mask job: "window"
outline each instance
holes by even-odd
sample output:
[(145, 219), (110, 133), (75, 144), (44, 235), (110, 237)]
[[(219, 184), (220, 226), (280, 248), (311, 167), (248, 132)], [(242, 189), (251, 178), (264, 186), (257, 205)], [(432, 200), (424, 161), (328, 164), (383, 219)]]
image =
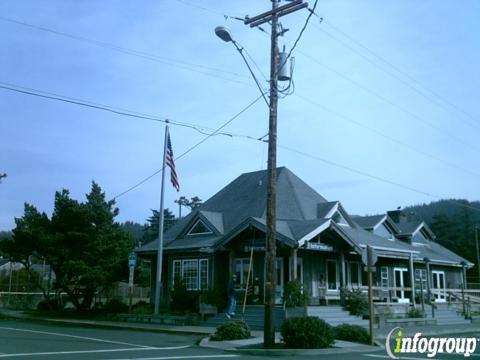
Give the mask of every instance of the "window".
[(381, 266), (381, 284), (380, 284), (382, 288), (388, 288), (389, 286), (389, 280), (388, 267), (383, 266), (382, 268)]
[(184, 260), (183, 263), (183, 275), (182, 273), (183, 280), (186, 286), (187, 290), (197, 290), (198, 288), (198, 260), (194, 259), (196, 260)]
[(348, 284), (352, 286), (357, 287), (361, 285), (361, 270), (360, 263), (356, 262), (349, 262), (347, 263), (348, 269), (347, 273), (348, 277)]
[(200, 289), (207, 289), (208, 287), (208, 259), (200, 259), (199, 261), (200, 285)]
[(188, 236), (195, 235), (205, 235), (212, 234), (212, 232), (199, 218), (195, 223), (190, 229), (187, 234)]
[(187, 290), (199, 290), (208, 288), (208, 259), (187, 259), (183, 260), (173, 260), (173, 281), (179, 277), (184, 281)]
[(417, 290), (423, 288), (424, 291), (428, 290), (427, 289), (427, 280), (426, 269), (415, 269), (415, 282), (417, 285)]
[(379, 225), (374, 231), (375, 234), (388, 239), (392, 241), (394, 240), (393, 234), (391, 230), (384, 224)]
[[(238, 258), (240, 259), (235, 259), (235, 268), (236, 280), (236, 284), (242, 286), (240, 287), (244, 288), (247, 286), (245, 286), (247, 281), (248, 273), (250, 263), (250, 259), (248, 258)], [(253, 276), (253, 269), (252, 267), (252, 272), (250, 275), (250, 280), (251, 282), (254, 277)]]
[(327, 260), (327, 289), (330, 290), (337, 290), (338, 288), (338, 283), (337, 278), (338, 280), (337, 271), (337, 262), (334, 260)]
[(349, 226), (349, 225), (344, 216), (338, 211), (332, 216), (332, 220), (339, 225)]

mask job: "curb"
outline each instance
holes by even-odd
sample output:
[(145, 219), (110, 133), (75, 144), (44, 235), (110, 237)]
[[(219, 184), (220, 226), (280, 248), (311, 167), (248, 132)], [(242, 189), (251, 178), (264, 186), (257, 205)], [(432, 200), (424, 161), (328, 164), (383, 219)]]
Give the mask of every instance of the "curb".
[(205, 336), (207, 332), (203, 331), (187, 330), (182, 330), (163, 328), (159, 328), (147, 327), (139, 325), (133, 325), (118, 323), (107, 323), (91, 320), (62, 319), (60, 319), (39, 317), (22, 314), (3, 313), (0, 309), (0, 315), (8, 319), (13, 319), (26, 320), (36, 322), (44, 322), (53, 323), (61, 325), (75, 325), (85, 327), (91, 327), (115, 329), (120, 329), (140, 331), (148, 332), (177, 334), (196, 335), (200, 335)]
[(208, 348), (251, 355), (266, 355), (281, 356), (304, 355), (323, 355), (332, 354), (355, 353), (377, 351), (381, 349), (381, 348), (375, 346), (361, 345), (350, 347), (340, 348), (314, 349), (248, 349), (224, 342), (213, 342), (209, 341), (209, 337), (205, 337), (200, 341), (199, 346), (201, 347)]

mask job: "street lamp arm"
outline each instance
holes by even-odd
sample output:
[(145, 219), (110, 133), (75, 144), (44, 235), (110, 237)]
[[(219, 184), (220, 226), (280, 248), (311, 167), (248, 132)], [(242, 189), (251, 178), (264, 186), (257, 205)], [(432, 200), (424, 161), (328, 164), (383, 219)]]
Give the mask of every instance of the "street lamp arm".
[(243, 53), (243, 47), (239, 46), (239, 45), (236, 41), (232, 40), (232, 42), (237, 50), (241, 56), (246, 65), (258, 88), (268, 108), (269, 106), (270, 108), (270, 104), (265, 95), (265, 93), (262, 88), (256, 76), (246, 58)]

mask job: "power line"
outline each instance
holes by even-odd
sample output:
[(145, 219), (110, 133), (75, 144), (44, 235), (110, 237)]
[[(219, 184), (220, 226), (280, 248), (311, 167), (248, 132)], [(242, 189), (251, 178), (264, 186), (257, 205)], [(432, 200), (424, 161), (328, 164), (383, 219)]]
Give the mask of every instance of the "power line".
[(371, 95), (372, 95), (384, 102), (395, 108), (399, 110), (405, 114), (417, 120), (434, 129), (444, 136), (462, 145), (467, 145), (477, 151), (480, 151), (478, 147), (472, 144), (467, 142), (463, 139), (450, 134), (446, 134), (442, 129), (405, 107), (394, 102), (381, 94), (380, 93), (365, 86), (359, 82), (338, 71), (326, 64), (306, 53), (302, 51), (298, 50), (298, 52), (307, 58), (347, 81)]
[[(0, 89), (2, 89), (26, 95), (57, 101), (80, 106), (108, 112), (123, 116), (170, 124), (176, 126), (184, 127), (192, 129), (204, 135), (212, 135), (206, 131), (211, 131), (212, 129), (204, 126), (177, 121), (162, 117), (146, 114), (139, 112), (88, 101), (39, 90), (6, 83), (0, 81)], [(222, 135), (232, 137), (234, 135), (229, 133), (219, 132), (214, 135)], [(241, 137), (239, 136), (247, 137), (243, 135), (235, 135)]]
[[(159, 117), (121, 108), (117, 108), (107, 105), (89, 102), (82, 100), (52, 93), (42, 91), (30, 88), (20, 87), (16, 85), (0, 82), (0, 89), (3, 89), (23, 94), (67, 103), (109, 112), (119, 115), (164, 123), (168, 123), (174, 126), (186, 127), (194, 130), (208, 137), (220, 135), (247, 139), (257, 141), (263, 141), (263, 137), (260, 138), (248, 135), (228, 132), (223, 132), (199, 125), (172, 120), (165, 117)], [(404, 147), (449, 166), (477, 176), (480, 174), (476, 172), (418, 149), (413, 146), (403, 142), (362, 123), (335, 111), (313, 100), (301, 95), (297, 95), (297, 97), (343, 120), (354, 124)], [(156, 172), (142, 182), (143, 183), (158, 173)]]
[(475, 121), (475, 125), (477, 125), (478, 118), (469, 113), (454, 103), (450, 101), (435, 91), (425, 85), (406, 72), (366, 46), (359, 41), (355, 39), (344, 31), (330, 23), (329, 21), (325, 21), (325, 24), (334, 30), (338, 32), (351, 41), (385, 64), (386, 64), (396, 71), (404, 76), (413, 82), (429, 92), (436, 97), (453, 108), (469, 117), (470, 118)]
[(307, 97), (297, 94), (296, 96), (305, 101), (337, 117), (338, 118), (363, 128), (377, 135), (408, 149), (412, 151), (420, 154), (442, 163), (446, 165), (476, 176), (480, 176), (480, 173), (470, 169), (465, 168), (455, 163), (450, 162), (415, 147), (380, 131), (359, 121), (353, 119), (347, 116), (329, 108)]
[[(292, 148), (278, 144), (279, 149), (280, 148), (305, 157), (322, 162), (331, 166), (339, 168), (366, 177), (385, 183), (429, 197), (438, 200), (443, 198), (440, 196), (399, 183), (379, 176), (370, 174), (370, 173), (347, 166), (333, 161)], [(459, 206), (466, 207), (480, 212), (480, 208), (464, 204), (460, 202), (456, 201), (451, 201)]]
[[(0, 21), (8, 22), (41, 31), (83, 42), (107, 49), (119, 52), (125, 54), (145, 59), (171, 66), (181, 69), (232, 82), (243, 84), (247, 84), (246, 82), (236, 79), (223, 76), (222, 74), (242, 78), (247, 78), (247, 76), (238, 73), (204, 65), (187, 62), (180, 60), (156, 55), (141, 51), (118, 46), (113, 44), (75, 35), (36, 25), (0, 16)], [(212, 71), (220, 74), (215, 74), (206, 71)]]
[[(332, 39), (359, 56), (369, 63), (403, 84), (407, 87), (427, 100), (433, 104), (441, 108), (449, 113), (452, 112), (448, 109), (441, 103), (437, 100), (434, 99), (423, 91), (409, 82), (403, 79), (399, 76), (393, 72), (382, 66), (365, 55), (344, 41), (340, 39), (331, 33), (314, 23), (314, 27)], [(469, 125), (478, 129), (479, 129), (478, 123), (474, 123), (468, 122)]]
[[(180, 155), (174, 159), (176, 161), (182, 158), (211, 137), (219, 133), (219, 131), (228, 125), (251, 107), (259, 100), (263, 97), (261, 95), (251, 102), (245, 107), (224, 123), (213, 132), (214, 133), (209, 134), (199, 142), (195, 144)], [(165, 169), (165, 166), (140, 181), (126, 190), (113, 197), (114, 200), (122, 196), (138, 187)]]

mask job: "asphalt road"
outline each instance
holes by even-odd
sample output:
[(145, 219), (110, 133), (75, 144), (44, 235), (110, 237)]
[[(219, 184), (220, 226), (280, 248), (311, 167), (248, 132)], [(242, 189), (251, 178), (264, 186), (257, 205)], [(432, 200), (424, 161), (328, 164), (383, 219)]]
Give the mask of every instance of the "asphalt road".
[[(280, 356), (255, 356), (221, 351), (221, 350), (201, 348), (196, 345), (201, 337), (193, 335), (158, 333), (117, 329), (71, 326), (16, 320), (0, 320), (0, 359), (51, 359), (55, 360), (68, 359), (114, 359), (118, 360), (129, 359), (145, 360), (192, 359), (262, 359), (277, 358)], [(377, 351), (366, 353), (332, 354), (325, 355), (295, 356), (295, 359), (312, 359), (316, 358), (340, 360), (362, 360), (389, 359), (384, 350), (380, 349)], [(435, 358), (448, 359), (464, 357), (457, 355), (443, 355)], [(400, 356), (404, 359), (425, 359), (427, 356)], [(477, 350), (472, 356), (473, 359), (480, 358), (480, 343)], [(467, 333), (461, 336), (469, 336)]]

